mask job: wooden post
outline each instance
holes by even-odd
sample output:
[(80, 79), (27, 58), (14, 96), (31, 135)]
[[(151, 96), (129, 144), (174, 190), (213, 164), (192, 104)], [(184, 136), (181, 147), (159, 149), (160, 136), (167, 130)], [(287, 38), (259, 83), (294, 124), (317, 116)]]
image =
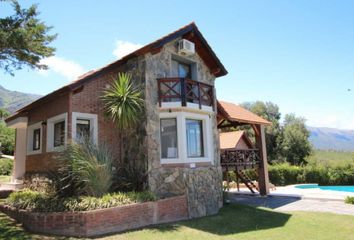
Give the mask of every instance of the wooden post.
[(258, 178), (259, 190), (261, 195), (265, 195), (269, 194), (269, 183), (268, 166), (267, 159), (266, 144), (265, 139), (264, 126), (262, 125), (254, 125), (256, 142), (257, 147), (259, 150), (260, 164), (259, 162), (258, 174), (259, 180)]

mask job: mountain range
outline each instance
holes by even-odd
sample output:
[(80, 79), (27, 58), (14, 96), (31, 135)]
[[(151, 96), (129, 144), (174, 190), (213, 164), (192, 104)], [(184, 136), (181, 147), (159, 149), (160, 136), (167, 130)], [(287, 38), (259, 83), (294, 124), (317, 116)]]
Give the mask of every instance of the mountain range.
[[(311, 127), (307, 127), (310, 132), (310, 140), (313, 145), (316, 149), (330, 150), (345, 151), (354, 151), (354, 130), (345, 130), (330, 128)], [(18, 92), (19, 91), (11, 91), (4, 88), (0, 84), (0, 108), (4, 108), (12, 113), (35, 100), (41, 97), (40, 95)]]
[(354, 151), (354, 130), (346, 130), (331, 128), (309, 127), (307, 127), (311, 134), (310, 136), (310, 140), (313, 145), (316, 149), (328, 150), (345, 151)]
[(6, 89), (0, 85), (0, 108), (3, 108), (7, 110), (12, 113), (26, 105), (37, 99), (41, 97), (40, 95), (25, 93), (20, 92), (16, 91), (11, 91)]

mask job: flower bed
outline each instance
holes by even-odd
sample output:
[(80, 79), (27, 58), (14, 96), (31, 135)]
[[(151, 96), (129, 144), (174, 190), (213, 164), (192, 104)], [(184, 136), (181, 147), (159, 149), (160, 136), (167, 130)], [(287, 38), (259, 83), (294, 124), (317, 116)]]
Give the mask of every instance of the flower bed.
[(33, 232), (77, 237), (91, 237), (138, 228), (150, 225), (182, 220), (188, 218), (188, 212), (187, 199), (185, 195), (158, 200), (140, 203), (135, 203), (123, 206), (113, 207), (103, 209), (84, 211), (50, 212), (36, 212), (14, 208), (8, 205), (0, 205), (0, 210), (24, 225), (24, 227)]

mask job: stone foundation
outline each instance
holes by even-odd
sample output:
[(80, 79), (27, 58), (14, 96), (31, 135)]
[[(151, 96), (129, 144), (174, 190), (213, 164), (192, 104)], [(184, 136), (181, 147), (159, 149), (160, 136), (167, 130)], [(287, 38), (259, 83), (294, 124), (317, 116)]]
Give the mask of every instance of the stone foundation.
[(187, 195), (189, 217), (193, 218), (216, 214), (222, 206), (222, 173), (220, 167), (209, 166), (211, 167), (203, 167), (195, 169), (185, 168), (164, 168), (156, 169), (150, 173), (149, 182), (151, 190), (161, 197), (167, 197), (185, 194)]

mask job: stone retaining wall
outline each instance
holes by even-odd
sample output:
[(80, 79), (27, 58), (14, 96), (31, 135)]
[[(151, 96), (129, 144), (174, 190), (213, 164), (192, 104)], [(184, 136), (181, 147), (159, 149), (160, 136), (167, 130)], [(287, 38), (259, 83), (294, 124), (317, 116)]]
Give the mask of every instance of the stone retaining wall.
[(45, 213), (36, 213), (23, 210), (17, 210), (8, 206), (0, 205), (0, 210), (24, 225), (24, 227), (32, 232), (77, 237), (92, 237), (112, 233), (124, 231), (139, 228), (150, 225), (171, 222), (188, 219), (188, 212), (187, 199), (185, 195), (160, 200), (153, 202), (149, 202), (98, 210), (77, 212)]

